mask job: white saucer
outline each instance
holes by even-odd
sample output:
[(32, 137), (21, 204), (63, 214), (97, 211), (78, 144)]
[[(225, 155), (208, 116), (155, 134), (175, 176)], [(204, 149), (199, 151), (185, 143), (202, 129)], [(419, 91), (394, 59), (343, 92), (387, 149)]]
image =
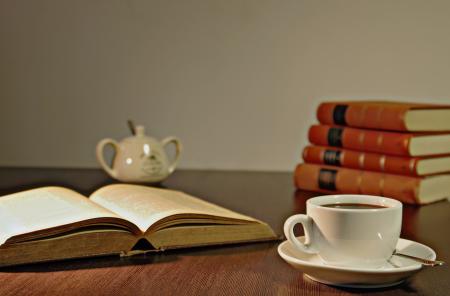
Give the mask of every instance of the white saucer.
[[(305, 253), (298, 250), (294, 249), (289, 241), (285, 241), (279, 245), (278, 250), (279, 255), (288, 263), (295, 268), (300, 270), (309, 278), (315, 281), (330, 285), (354, 288), (379, 288), (393, 286), (401, 283), (413, 274), (421, 270), (422, 266), (421, 264), (413, 260), (397, 256), (393, 256), (385, 266), (380, 268), (339, 267), (325, 264), (319, 256)], [(403, 239), (399, 239), (396, 248), (398, 252), (432, 260), (436, 260), (436, 254), (431, 248), (413, 241)], [(302, 242), (305, 237), (298, 237)]]

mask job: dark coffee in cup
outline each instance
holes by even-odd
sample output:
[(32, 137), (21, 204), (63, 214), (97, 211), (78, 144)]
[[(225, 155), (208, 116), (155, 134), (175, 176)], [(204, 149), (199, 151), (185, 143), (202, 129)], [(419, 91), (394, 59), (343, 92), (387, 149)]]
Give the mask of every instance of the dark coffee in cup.
[(330, 204), (320, 205), (323, 207), (333, 208), (340, 209), (355, 209), (359, 210), (370, 209), (377, 209), (388, 208), (385, 206), (373, 204), (357, 203), (332, 203), (334, 204)]

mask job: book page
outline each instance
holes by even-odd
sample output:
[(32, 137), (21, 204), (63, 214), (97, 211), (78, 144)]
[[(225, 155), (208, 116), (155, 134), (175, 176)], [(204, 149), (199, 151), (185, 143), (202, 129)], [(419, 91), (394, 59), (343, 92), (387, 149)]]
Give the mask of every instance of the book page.
[(121, 184), (117, 184), (104, 187), (98, 190), (91, 195), (90, 199), (103, 207), (108, 209), (114, 212), (138, 226), (143, 233), (153, 224), (164, 218), (174, 215), (181, 214), (189, 214), (206, 215), (225, 218), (230, 220), (249, 221), (255, 222), (255, 219), (232, 211), (207, 202), (179, 191), (137, 185)]
[(87, 198), (71, 190), (59, 187), (44, 187), (0, 197), (0, 245), (4, 244), (11, 237), (45, 229), (56, 227), (81, 221), (90, 219), (107, 217), (114, 218), (119, 218), (119, 216), (107, 210), (92, 202)]

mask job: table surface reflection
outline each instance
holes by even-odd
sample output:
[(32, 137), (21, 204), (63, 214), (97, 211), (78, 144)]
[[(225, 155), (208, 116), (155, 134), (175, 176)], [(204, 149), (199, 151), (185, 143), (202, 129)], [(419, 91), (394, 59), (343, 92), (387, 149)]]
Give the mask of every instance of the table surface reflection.
[[(376, 294), (391, 295), (450, 295), (450, 272), (448, 266), (425, 269), (403, 284), (392, 288), (372, 290), (344, 289), (316, 283), (304, 277), (302, 273), (292, 268), (279, 257), (276, 250), (279, 242), (266, 242), (215, 247), (205, 247), (170, 251), (160, 254), (122, 258), (113, 256), (20, 266), (0, 269), (0, 295), (82, 294), (111, 295), (138, 295), (142, 294), (169, 295), (312, 295)], [(264, 172), (178, 170), (160, 186), (181, 190), (226, 207), (268, 222), (277, 233), (281, 234), (284, 220), (294, 213), (306, 213), (305, 201), (318, 193), (294, 190), (291, 173)], [(87, 196), (100, 186), (116, 183), (99, 170), (93, 169), (0, 168), (0, 195), (48, 185), (58, 185), (74, 189)], [(450, 202), (444, 201), (422, 207), (404, 206), (402, 237), (425, 244), (433, 248), (440, 259), (450, 263)]]

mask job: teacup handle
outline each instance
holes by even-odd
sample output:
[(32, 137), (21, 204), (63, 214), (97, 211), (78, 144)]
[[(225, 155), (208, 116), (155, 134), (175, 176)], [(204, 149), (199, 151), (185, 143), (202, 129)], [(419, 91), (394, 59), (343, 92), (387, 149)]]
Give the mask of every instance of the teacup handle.
[[(284, 233), (287, 239), (298, 249), (306, 253), (312, 254), (316, 254), (317, 250), (314, 248), (314, 244), (312, 240), (312, 233), (313, 221), (311, 217), (301, 214), (300, 214), (289, 217), (284, 224)], [(305, 239), (304, 243), (300, 242), (294, 233), (294, 226), (299, 223), (302, 224), (304, 231), (305, 235)]]
[(163, 148), (165, 148), (165, 146), (171, 143), (173, 143), (175, 146), (176, 152), (175, 150), (175, 155), (174, 159), (170, 165), (169, 164), (168, 171), (170, 175), (175, 169), (179, 161), (182, 150), (182, 145), (179, 139), (175, 137), (167, 137), (161, 141)]
[(115, 140), (107, 138), (102, 140), (97, 144), (96, 151), (97, 160), (105, 171), (113, 178), (117, 178), (117, 171), (116, 171), (108, 165), (104, 159), (103, 153), (104, 147), (107, 145), (111, 145), (114, 149), (116, 155), (119, 148), (118, 144)]

